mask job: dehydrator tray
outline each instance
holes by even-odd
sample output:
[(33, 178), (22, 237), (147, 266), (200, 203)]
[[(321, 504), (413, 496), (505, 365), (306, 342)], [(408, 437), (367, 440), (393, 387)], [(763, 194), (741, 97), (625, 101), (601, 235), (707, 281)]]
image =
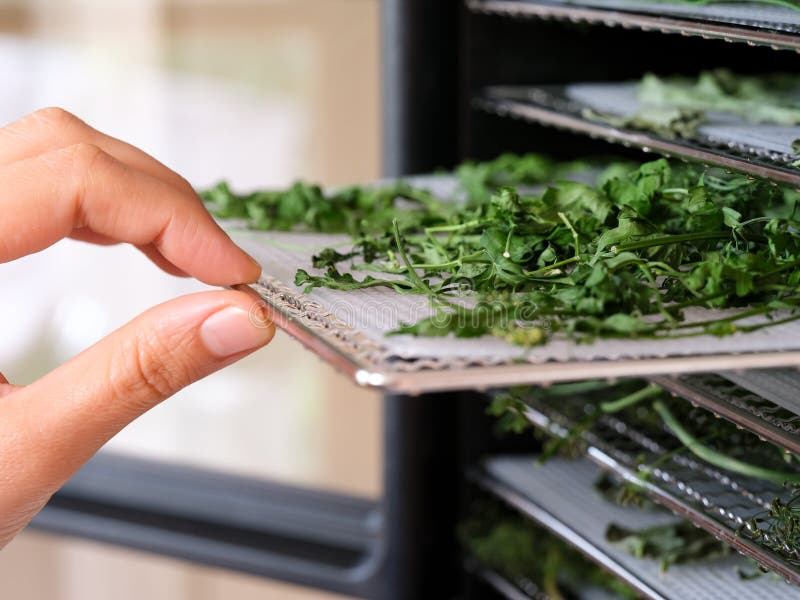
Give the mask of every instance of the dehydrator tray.
[[(277, 325), (359, 384), (405, 393), (466, 389), (478, 389), (596, 378), (633, 377), (756, 368), (800, 367), (800, 320), (722, 338), (706, 335), (691, 338), (650, 340), (606, 339), (583, 345), (555, 336), (546, 344), (528, 349), (491, 336), (471, 339), (413, 337), (409, 335), (386, 335), (404, 323), (413, 322), (432, 314), (426, 297), (402, 294), (384, 288), (344, 291), (317, 288), (307, 293), (293, 283), (298, 267), (313, 273), (312, 256), (325, 247), (350, 248), (349, 237), (340, 235), (253, 231), (231, 221), (224, 225), (233, 238), (262, 264), (264, 274), (257, 284), (240, 287), (268, 306)], [(453, 178), (436, 176), (411, 179), (415, 185), (424, 185), (443, 198), (451, 197), (455, 186)], [(699, 310), (687, 313), (687, 319), (703, 319), (719, 312)]]
[[(556, 600), (544, 592), (533, 582), (529, 580), (522, 582), (514, 582), (496, 571), (485, 568), (471, 560), (467, 562), (466, 569), (474, 575), (480, 578), (490, 586), (500, 595), (508, 600)], [(619, 600), (618, 596), (609, 593), (602, 589), (594, 588), (581, 589), (568, 597), (576, 597), (582, 600)]]
[(674, 515), (619, 506), (601, 498), (592, 486), (601, 469), (587, 460), (572, 461), (555, 458), (542, 465), (537, 464), (533, 456), (491, 458), (472, 476), (480, 485), (574, 546), (603, 567), (619, 577), (645, 597), (663, 599), (717, 600), (721, 598), (735, 598), (739, 600), (759, 600), (765, 598), (784, 600), (800, 598), (800, 589), (787, 585), (774, 575), (766, 575), (751, 581), (741, 580), (736, 568), (752, 571), (754, 566), (742, 557), (734, 556), (672, 566), (663, 574), (657, 560), (635, 558), (619, 547), (606, 541), (605, 531), (609, 524), (615, 523), (636, 529), (674, 522)]
[(690, 402), (757, 434), (761, 438), (796, 454), (800, 454), (800, 375), (796, 370), (772, 369), (768, 370), (753, 370), (741, 373), (727, 372), (720, 374), (701, 374), (653, 377), (651, 381)]
[(662, 32), (767, 46), (776, 49), (800, 50), (800, 12), (787, 7), (745, 2), (715, 3), (702, 6), (685, 3), (651, 2), (644, 0), (467, 0), (467, 6), (475, 12), (520, 17), (552, 19)]
[(495, 86), (486, 89), (481, 97), (475, 98), (475, 106), (495, 114), (517, 118), (565, 129), (629, 146), (713, 165), (795, 185), (800, 185), (800, 169), (791, 165), (797, 159), (792, 148), (793, 140), (800, 138), (800, 127), (779, 126), (747, 123), (741, 118), (709, 113), (706, 124), (702, 125), (693, 139), (671, 139), (649, 132), (616, 127), (587, 117), (585, 110), (624, 116), (635, 114), (639, 106), (634, 83), (583, 83), (564, 86)]
[[(751, 393), (759, 396), (783, 409), (785, 413), (796, 415), (792, 421), (800, 427), (800, 411), (800, 372), (794, 369), (771, 369), (767, 370), (754, 370), (746, 373), (736, 372), (725, 372), (720, 375)], [(792, 435), (800, 435), (800, 431), (792, 430)]]
[[(652, 499), (727, 543), (744, 555), (753, 559), (765, 568), (780, 575), (793, 584), (800, 585), (800, 558), (796, 549), (787, 549), (788, 554), (780, 554), (754, 540), (749, 533), (753, 517), (765, 515), (775, 497), (787, 502), (793, 492), (780, 485), (743, 476), (733, 476), (686, 453), (668, 454), (676, 439), (667, 430), (645, 431), (613, 415), (600, 417), (596, 425), (582, 434), (586, 455), (601, 467), (614, 473), (644, 490)], [(585, 405), (576, 402), (550, 401), (528, 398), (526, 416), (531, 423), (553, 435), (564, 437), (585, 413)], [(646, 468), (650, 475), (646, 480), (638, 476)]]

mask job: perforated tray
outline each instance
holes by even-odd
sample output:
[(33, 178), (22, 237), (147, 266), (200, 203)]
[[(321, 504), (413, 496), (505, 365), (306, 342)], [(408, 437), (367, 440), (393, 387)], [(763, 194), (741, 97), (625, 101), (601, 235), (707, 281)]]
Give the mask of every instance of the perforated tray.
[(492, 458), (486, 462), (483, 469), (473, 475), (479, 483), (525, 514), (564, 539), (648, 598), (683, 600), (717, 600), (721, 599), (754, 600), (767, 598), (785, 600), (800, 598), (800, 589), (788, 585), (773, 576), (766, 576), (750, 581), (743, 581), (737, 573), (737, 567), (752, 572), (752, 565), (737, 556), (672, 566), (666, 573), (661, 573), (658, 560), (638, 559), (605, 540), (605, 530), (610, 523), (622, 524), (631, 528), (643, 528), (675, 521), (671, 515), (618, 506), (603, 499), (594, 490), (592, 484), (599, 472), (598, 468), (587, 460), (570, 461), (555, 459), (538, 466), (533, 456)]
[[(674, 444), (674, 437), (665, 430), (657, 432), (637, 429), (634, 425), (612, 415), (601, 417), (597, 424), (581, 436), (587, 445), (586, 453), (595, 463), (645, 490), (652, 498), (678, 515), (686, 518), (765, 567), (778, 573), (794, 584), (800, 584), (800, 559), (779, 554), (754, 541), (749, 534), (749, 520), (755, 516), (763, 516), (775, 497), (787, 501), (792, 492), (771, 482), (740, 476), (734, 477), (689, 454), (674, 454), (663, 458)], [(580, 403), (529, 399), (526, 415), (530, 422), (554, 435), (563, 436), (576, 424), (578, 414), (585, 414)], [(650, 477), (645, 481), (637, 475), (650, 464)]]
[[(730, 337), (700, 336), (688, 339), (637, 340), (607, 339), (590, 344), (579, 344), (557, 336), (542, 346), (527, 349), (490, 336), (473, 339), (423, 338), (406, 335), (386, 335), (404, 323), (414, 322), (432, 313), (424, 296), (399, 294), (388, 289), (374, 288), (349, 292), (317, 288), (306, 294), (292, 283), (298, 267), (313, 273), (312, 256), (325, 247), (350, 248), (349, 237), (338, 235), (250, 231), (233, 222), (225, 224), (232, 237), (262, 263), (264, 275), (258, 284), (242, 288), (269, 306), (278, 325), (320, 356), (360, 384), (411, 393), (440, 390), (475, 389), (592, 378), (652, 375), (780, 366), (800, 366), (800, 320)], [(415, 185), (423, 185), (444, 198), (452, 197), (455, 187), (453, 178), (437, 176), (412, 179)], [(719, 313), (712, 311), (687, 311), (687, 319), (703, 319)]]
[(721, 374), (704, 374), (649, 378), (655, 383), (675, 394), (722, 417), (795, 454), (800, 454), (800, 401), (800, 375), (794, 370), (774, 369), (765, 371), (753, 370), (744, 373), (728, 372)]
[[(745, 373), (737, 372), (725, 372), (720, 375), (748, 391), (761, 397), (781, 407), (784, 411), (794, 415), (793, 423), (800, 423), (800, 395), (800, 371), (787, 369), (772, 369), (768, 370), (756, 370)], [(795, 430), (791, 432), (800, 438), (800, 431)]]
[(676, 33), (772, 47), (778, 49), (800, 50), (800, 12), (785, 7), (754, 3), (715, 3), (703, 6), (694, 6), (686, 3), (637, 0), (467, 0), (467, 4), (472, 11), (518, 17), (545, 18), (659, 31), (663, 33)]
[(670, 139), (649, 132), (620, 128), (586, 118), (583, 111), (588, 108), (617, 115), (629, 115), (634, 113), (639, 105), (633, 83), (585, 83), (566, 86), (497, 86), (488, 88), (474, 102), (476, 107), (499, 115), (512, 117), (570, 130), (624, 145), (709, 164), (795, 185), (800, 185), (800, 169), (790, 165), (796, 159), (792, 150), (792, 142), (800, 136), (800, 127), (789, 127), (750, 124), (731, 116), (708, 114), (708, 123), (700, 127), (698, 134), (690, 140)]

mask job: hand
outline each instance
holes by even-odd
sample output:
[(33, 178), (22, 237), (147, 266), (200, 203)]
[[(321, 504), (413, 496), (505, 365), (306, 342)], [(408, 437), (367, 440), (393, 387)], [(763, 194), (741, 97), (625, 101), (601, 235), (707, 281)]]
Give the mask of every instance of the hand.
[[(68, 362), (27, 387), (13, 386), (0, 374), (0, 549), (14, 536), (47, 501), (52, 494), (109, 439), (138, 416), (187, 385), (239, 359), (269, 342), (275, 331), (264, 311), (253, 311), (252, 301), (244, 292), (216, 291), (184, 296), (153, 308)], [(197, 195), (185, 180), (137, 148), (105, 135), (60, 109), (44, 109), (0, 129), (0, 208), (0, 263), (44, 249), (65, 236), (100, 244), (126, 242), (135, 245), (164, 270), (177, 275), (191, 275), (208, 284), (221, 285), (255, 282), (261, 273), (258, 264), (232, 242), (207, 213)]]

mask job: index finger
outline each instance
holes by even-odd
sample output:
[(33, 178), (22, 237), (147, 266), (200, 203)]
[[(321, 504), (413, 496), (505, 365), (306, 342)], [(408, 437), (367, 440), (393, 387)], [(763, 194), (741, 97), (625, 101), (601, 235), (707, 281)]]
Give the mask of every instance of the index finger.
[(3, 218), (0, 222), (0, 263), (44, 249), (82, 227), (113, 239), (138, 245), (153, 244), (167, 260), (181, 270), (210, 285), (227, 285), (257, 281), (262, 269), (249, 255), (239, 248), (215, 222), (195, 196), (124, 164), (96, 146), (79, 144), (14, 163), (0, 169), (0, 189), (5, 190), (0, 202)]
[(98, 131), (68, 111), (55, 107), (48, 107), (36, 111), (0, 128), (0, 165), (8, 164), (52, 151), (81, 143), (86, 143), (96, 145), (120, 161), (138, 170), (160, 179), (182, 191), (194, 194), (193, 188), (183, 177), (137, 147)]

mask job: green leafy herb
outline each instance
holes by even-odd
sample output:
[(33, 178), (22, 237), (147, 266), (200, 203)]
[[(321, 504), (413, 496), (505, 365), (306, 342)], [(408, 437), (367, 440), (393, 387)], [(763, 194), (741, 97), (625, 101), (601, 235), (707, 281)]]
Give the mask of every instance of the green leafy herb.
[(613, 523), (606, 530), (606, 538), (609, 542), (619, 544), (632, 555), (638, 558), (651, 558), (660, 561), (661, 571), (666, 571), (671, 565), (716, 558), (729, 555), (731, 551), (729, 546), (715, 539), (709, 534), (687, 521), (679, 521), (672, 524), (655, 526), (637, 530)]
[(800, 125), (800, 100), (797, 93), (800, 88), (800, 79), (793, 75), (777, 74), (750, 76), (735, 74), (725, 68), (701, 72), (697, 77), (660, 77), (653, 74), (646, 74), (638, 85), (638, 96), (641, 106), (635, 113), (623, 116), (587, 109), (582, 113), (587, 119), (607, 123), (613, 126), (652, 132), (664, 138), (693, 138), (697, 133), (698, 129), (707, 119), (707, 113), (722, 113), (736, 115), (749, 122), (783, 125)]
[[(611, 165), (594, 186), (572, 181), (555, 182), (535, 194), (508, 187), (485, 192), (497, 181), (534, 182), (557, 168), (528, 156), (517, 159), (523, 167), (516, 169), (513, 158), (503, 157), (504, 177), (496, 164), (485, 170), (477, 162), (459, 170), (471, 199), (467, 202), (445, 202), (403, 183), (378, 188), (351, 188), (324, 196), (318, 187), (298, 184), (286, 191), (234, 196), (223, 183), (204, 195), (219, 217), (246, 217), (251, 227), (350, 233), (354, 244), (348, 252), (327, 248), (312, 260), (320, 271), (298, 270), (295, 282), (309, 290), (319, 286), (348, 291), (376, 287), (428, 296), (435, 312), (432, 317), (402, 326), (396, 333), (429, 336), (473, 337), (491, 334), (524, 346), (539, 345), (555, 334), (586, 342), (599, 337), (653, 338), (746, 332), (800, 318), (800, 222), (794, 213), (799, 194), (762, 180), (658, 160), (632, 168), (624, 164)], [(688, 308), (724, 308), (732, 311), (697, 322), (684, 319)], [(760, 315), (761, 322), (742, 321)]]
[(488, 499), (473, 502), (470, 512), (470, 518), (459, 526), (459, 538), (467, 553), (484, 567), (495, 571), (506, 577), (524, 589), (540, 589), (552, 600), (576, 597), (588, 587), (599, 587), (617, 597), (631, 600), (637, 596), (632, 589), (588, 560), (571, 546), (496, 502)]
[(667, 139), (680, 138), (690, 138), (696, 135), (698, 127), (704, 123), (705, 116), (704, 112), (668, 106), (645, 106), (630, 115), (624, 116), (601, 112), (590, 109), (584, 109), (581, 115), (590, 120), (606, 123), (614, 127), (652, 132)]
[(661, 78), (652, 74), (645, 75), (640, 84), (638, 92), (641, 102), (651, 106), (671, 107), (699, 112), (721, 112), (735, 114), (750, 122), (792, 125), (800, 123), (800, 101), (796, 95), (800, 82), (796, 76), (785, 74), (774, 74), (751, 76), (736, 74), (725, 68), (701, 72), (696, 78), (674, 77)]
[[(637, 458), (639, 478), (646, 482), (655, 470), (682, 453), (692, 453), (704, 462), (730, 473), (773, 483), (776, 496), (769, 510), (752, 518), (740, 529), (740, 533), (779, 554), (791, 564), (800, 565), (800, 476), (797, 457), (724, 419), (717, 418), (705, 410), (693, 407), (686, 401), (672, 397), (663, 390), (632, 380), (611, 384), (599, 382), (559, 385), (546, 389), (535, 388), (513, 390), (494, 410), (494, 414), (502, 414), (501, 408), (511, 411), (520, 419), (531, 405), (551, 418), (550, 435), (539, 460), (545, 459), (554, 454), (570, 457), (583, 454), (584, 440), (596, 439), (603, 428), (614, 427), (616, 422), (605, 418), (611, 415), (626, 425), (657, 441), (664, 451), (657, 456), (643, 454)], [(600, 481), (597, 487), (604, 497), (626, 503), (638, 504), (645, 487), (630, 482), (619, 486), (609, 481)], [(672, 532), (664, 533), (665, 547), (670, 548)], [(788, 489), (791, 484), (797, 486), (787, 499)]]
[(770, 509), (763, 514), (751, 518), (742, 530), (747, 529), (748, 535), (780, 555), (789, 557), (791, 564), (800, 565), (800, 490), (796, 490), (787, 501), (776, 498), (772, 501)]

